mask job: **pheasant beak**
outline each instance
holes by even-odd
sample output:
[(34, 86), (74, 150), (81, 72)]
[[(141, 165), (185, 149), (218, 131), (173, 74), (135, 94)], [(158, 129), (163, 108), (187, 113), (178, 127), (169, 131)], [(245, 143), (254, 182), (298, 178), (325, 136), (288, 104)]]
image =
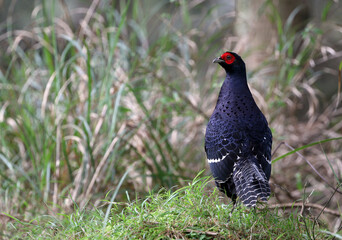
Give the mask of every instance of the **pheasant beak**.
[(223, 59), (219, 58), (215, 58), (212, 63), (224, 63), (225, 61)]

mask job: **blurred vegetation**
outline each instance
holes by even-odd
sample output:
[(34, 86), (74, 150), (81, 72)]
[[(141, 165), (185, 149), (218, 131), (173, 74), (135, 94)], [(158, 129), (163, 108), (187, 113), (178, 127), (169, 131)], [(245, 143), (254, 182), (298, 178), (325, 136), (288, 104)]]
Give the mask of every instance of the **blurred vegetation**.
[[(9, 13), (0, 26), (0, 211), (20, 219), (29, 220), (40, 214), (70, 211), (75, 205), (100, 207), (104, 204), (102, 200), (121, 201), (143, 197), (152, 189), (170, 188), (176, 185), (183, 186), (186, 180), (191, 179), (201, 170), (207, 168), (203, 146), (204, 129), (215, 104), (224, 73), (210, 62), (225, 50), (235, 50), (246, 59), (256, 53), (249, 49), (244, 52), (241, 43), (245, 43), (242, 36), (237, 37), (234, 22), (240, 15), (227, 1), (93, 1), (86, 7), (70, 7), (63, 1), (34, 1), (30, 18), (25, 26), (17, 26)], [(298, 6), (284, 16), (276, 1), (262, 1), (256, 12), (270, 23), (275, 34), (257, 50), (262, 52), (262, 59), (255, 68), (248, 69), (250, 62), (246, 60), (251, 89), (257, 102), (267, 117), (274, 134), (274, 148), (284, 141), (296, 148), (321, 140), (342, 137), (342, 108), (337, 100), (338, 72), (342, 58), (341, 5), (339, 1), (317, 1), (323, 4), (318, 17), (308, 17), (297, 26), (296, 17), (306, 6)], [(269, 203), (286, 203), (300, 201), (317, 203), (338, 210), (342, 201), (341, 194), (335, 192), (313, 170), (301, 156), (293, 154), (274, 163), (271, 181), (274, 194)], [(300, 152), (333, 187), (342, 183), (342, 141), (334, 140), (306, 148)], [(323, 215), (334, 232), (341, 230), (341, 219)], [(275, 157), (287, 153), (291, 149), (281, 146)], [(11, 219), (1, 214), (0, 220), (10, 225)], [(247, 39), (247, 44), (253, 41), (253, 36)], [(19, 3), (12, 1), (13, 8)]]

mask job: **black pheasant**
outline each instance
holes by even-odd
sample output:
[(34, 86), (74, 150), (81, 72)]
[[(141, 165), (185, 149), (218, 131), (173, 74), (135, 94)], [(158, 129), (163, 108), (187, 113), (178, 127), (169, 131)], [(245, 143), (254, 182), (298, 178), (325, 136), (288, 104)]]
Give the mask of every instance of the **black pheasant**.
[(218, 63), (226, 70), (226, 77), (219, 94), (216, 106), (207, 126), (205, 137), (205, 149), (210, 168), (215, 179), (216, 184), (220, 191), (224, 192), (235, 204), (237, 197), (247, 206), (254, 206), (258, 200), (262, 201), (266, 201), (270, 194), (269, 180), (271, 171), (271, 157), (272, 135), (266, 119), (256, 104), (248, 87), (247, 82), (245, 63), (240, 56), (233, 52), (225, 52), (218, 58), (214, 59), (213, 63)]

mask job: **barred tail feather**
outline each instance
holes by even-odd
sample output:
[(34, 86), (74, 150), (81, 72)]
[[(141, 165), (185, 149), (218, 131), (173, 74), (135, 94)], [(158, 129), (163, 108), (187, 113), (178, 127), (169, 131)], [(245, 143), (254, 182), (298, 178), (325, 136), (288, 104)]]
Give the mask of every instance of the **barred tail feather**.
[(258, 163), (254, 157), (251, 157), (246, 159), (242, 159), (235, 164), (233, 172), (233, 179), (236, 189), (237, 195), (242, 202), (246, 206), (251, 207), (255, 206), (257, 201), (261, 201), (266, 202), (270, 194), (270, 187), (268, 181), (265, 174)]

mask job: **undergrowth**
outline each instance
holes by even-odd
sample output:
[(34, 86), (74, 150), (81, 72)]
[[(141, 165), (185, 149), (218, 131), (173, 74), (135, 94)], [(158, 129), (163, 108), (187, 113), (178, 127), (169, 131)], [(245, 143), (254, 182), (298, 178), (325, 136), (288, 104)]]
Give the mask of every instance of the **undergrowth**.
[[(325, 229), (326, 225), (322, 223), (312, 232), (314, 221), (310, 216), (303, 217), (294, 207), (290, 214), (283, 214), (281, 209), (268, 209), (266, 205), (264, 208), (248, 209), (240, 205), (234, 210), (228, 222), (232, 204), (222, 204), (218, 190), (208, 191), (208, 185), (212, 189), (212, 178), (199, 176), (184, 187), (169, 190), (163, 189), (155, 193), (151, 192), (147, 198), (130, 200), (129, 198), (124, 202), (113, 202), (113, 207), (107, 219), (103, 210), (97, 209), (90, 211), (76, 207), (75, 211), (70, 214), (57, 214), (60, 216), (43, 216), (35, 218), (29, 224), (17, 221), (12, 226), (12, 230), (17, 230), (12, 239), (24, 237), (36, 238), (73, 239), (333, 239), (332, 235)], [(341, 232), (335, 235), (342, 237)]]

